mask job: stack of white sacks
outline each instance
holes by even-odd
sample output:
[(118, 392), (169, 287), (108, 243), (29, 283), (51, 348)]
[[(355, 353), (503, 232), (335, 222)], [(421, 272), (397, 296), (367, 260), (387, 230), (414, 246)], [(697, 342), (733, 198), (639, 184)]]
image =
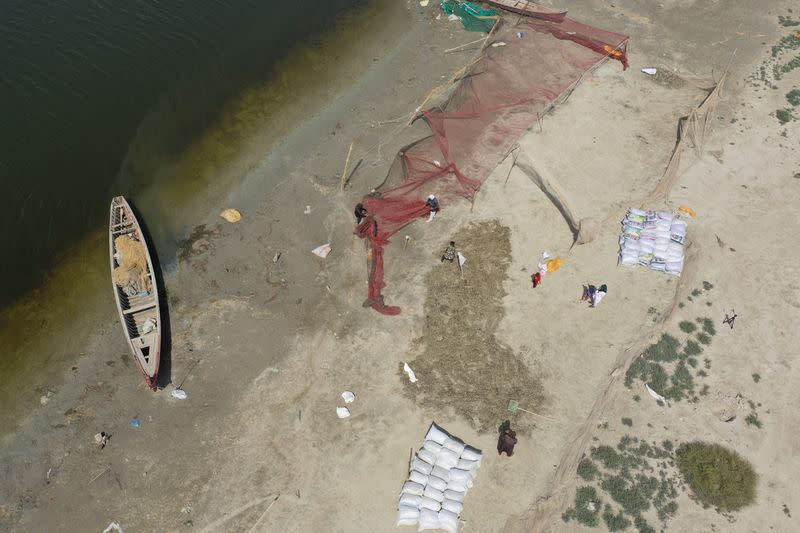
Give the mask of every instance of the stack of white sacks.
[(620, 237), (620, 250), (619, 265), (643, 265), (655, 270), (680, 276), (682, 272), (684, 259), (684, 244), (687, 227), (687, 223), (679, 217), (668, 212), (660, 211), (645, 211), (630, 207), (623, 222), (623, 231)]
[(440, 529), (453, 533), (457, 531), (464, 498), (467, 491), (472, 486), (482, 459), (482, 453), (478, 450), (466, 445), (459, 439), (453, 437), (435, 424), (431, 424), (423, 445), (412, 461), (409, 479), (405, 482), (401, 491), (397, 516), (397, 525), (418, 525), (418, 531)]

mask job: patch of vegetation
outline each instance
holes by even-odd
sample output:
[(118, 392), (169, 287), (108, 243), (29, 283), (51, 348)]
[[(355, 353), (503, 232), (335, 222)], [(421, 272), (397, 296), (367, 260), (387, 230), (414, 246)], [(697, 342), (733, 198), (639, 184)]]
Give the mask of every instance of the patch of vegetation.
[(682, 308), (686, 305), (682, 302), (679, 302), (678, 305), (679, 308)]
[(607, 477), (601, 484), (601, 488), (609, 494), (613, 500), (620, 504), (626, 513), (636, 516), (649, 509), (651, 500), (658, 488), (658, 479), (641, 474), (637, 474), (633, 481), (627, 479), (619, 475)]
[(753, 411), (745, 418), (745, 422), (749, 425), (757, 427), (760, 430), (762, 426), (762, 422), (758, 419), (758, 414), (754, 411)]
[(751, 464), (734, 451), (719, 445), (696, 441), (679, 446), (675, 453), (677, 465), (693, 494), (702, 504), (712, 506), (724, 511), (735, 511), (753, 502), (756, 494), (757, 476)]
[(695, 289), (691, 292), (691, 296), (696, 297), (702, 294), (702, 291), (699, 289)]
[(753, 375), (752, 373), (752, 378), (755, 383), (759, 383), (759, 382), (761, 379), (760, 375), (758, 373), (754, 373)]
[(705, 370), (702, 369), (698, 371), (697, 374), (700, 377), (705, 377), (708, 375), (705, 371)]
[(708, 384), (704, 384), (702, 388), (699, 393), (700, 396), (705, 396), (709, 394), (709, 388), (710, 388)]
[(697, 334), (697, 340), (701, 343), (705, 345), (709, 345), (711, 342), (711, 337), (705, 333), (701, 332)]
[(698, 355), (702, 353), (703, 349), (698, 343), (693, 340), (687, 340), (683, 353), (688, 357)]
[(705, 358), (704, 361), (704, 366), (706, 369), (710, 369), (711, 367), (711, 361), (709, 358)]
[(623, 417), (621, 420), (621, 423), (626, 426), (631, 427), (632, 427), (633, 423), (632, 419), (630, 418)]
[(709, 318), (697, 318), (696, 320), (701, 326), (703, 331), (708, 334), (712, 336), (716, 335), (716, 330), (713, 321)]
[(592, 459), (601, 462), (606, 469), (613, 470), (619, 469), (621, 462), (621, 457), (612, 447), (605, 445), (594, 447), (590, 451)]
[(631, 521), (627, 519), (621, 510), (616, 514), (613, 513), (612, 507), (606, 503), (602, 517), (609, 531), (623, 531), (631, 525)]
[(780, 125), (784, 125), (795, 119), (791, 110), (792, 109), (785, 108), (777, 110), (775, 114), (780, 124)]
[(637, 529), (639, 533), (656, 533), (655, 529), (651, 527), (643, 517), (637, 516), (634, 521), (634, 525)]
[(713, 284), (707, 281), (703, 281), (702, 283), (703, 289), (707, 291), (712, 289), (713, 288)]
[(783, 511), (786, 516), (787, 514), (787, 517), (791, 518), (791, 516), (790, 511), (788, 507), (784, 502), (783, 507)]
[(698, 364), (699, 364), (697, 359), (693, 357), (689, 357), (686, 362), (693, 368), (696, 368)]
[(596, 527), (599, 523), (598, 517), (600, 512), (601, 502), (598, 498), (596, 490), (593, 486), (584, 486), (577, 489), (573, 507), (568, 509), (563, 513), (562, 518), (564, 522), (568, 522), (574, 519), (584, 525), (591, 527)]
[(697, 328), (695, 324), (689, 321), (683, 321), (679, 323), (679, 328), (684, 332), (688, 334), (690, 334), (694, 332)]
[(641, 396), (637, 394), (633, 396), (633, 400), (636, 402), (639, 402), (641, 400)]
[(800, 106), (800, 89), (793, 89), (788, 93), (786, 94), (786, 98), (790, 105), (795, 107)]
[(782, 16), (778, 15), (779, 24), (782, 26), (787, 27), (791, 27), (800, 25), (800, 20), (795, 20), (790, 17), (786, 16)]
[(586, 481), (592, 481), (599, 476), (600, 472), (591, 460), (585, 458), (582, 459), (577, 468), (577, 473), (580, 477)]

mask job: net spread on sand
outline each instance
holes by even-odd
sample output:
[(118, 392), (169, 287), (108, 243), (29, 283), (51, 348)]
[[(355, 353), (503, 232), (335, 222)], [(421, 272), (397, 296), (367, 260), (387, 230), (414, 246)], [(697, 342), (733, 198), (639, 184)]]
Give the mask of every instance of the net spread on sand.
[(400, 307), (384, 305), (381, 291), (384, 286), (384, 252), (391, 236), (415, 219), (427, 216), (431, 210), (424, 202), (428, 194), (436, 194), (442, 206), (459, 197), (471, 198), (489, 174), (514, 146), (522, 133), (539, 120), (561, 96), (567, 94), (579, 81), (583, 74), (610, 57), (618, 60), (627, 68), (626, 51), (628, 36), (602, 30), (567, 19), (559, 23), (523, 17), (519, 22), (498, 21), (481, 54), (466, 70), (443, 105), (426, 110), (421, 116), (430, 128), (432, 134), (402, 149), (397, 155), (383, 184), (362, 200), (369, 214), (356, 228), (357, 235), (368, 240), (370, 252), (368, 300), (364, 304), (384, 314), (399, 314)]

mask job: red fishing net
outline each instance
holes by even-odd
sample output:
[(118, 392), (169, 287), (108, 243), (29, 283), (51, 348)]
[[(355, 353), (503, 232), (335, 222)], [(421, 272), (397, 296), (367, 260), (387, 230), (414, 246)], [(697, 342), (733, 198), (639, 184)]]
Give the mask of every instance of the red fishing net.
[(562, 96), (576, 85), (583, 74), (609, 57), (617, 59), (627, 68), (626, 51), (628, 36), (598, 29), (567, 19), (559, 23), (523, 17), (518, 23), (500, 20), (479, 58), (468, 67), (444, 105), (423, 112), (422, 116), (433, 134), (408, 146), (398, 153), (383, 184), (361, 201), (369, 214), (356, 228), (358, 236), (368, 239), (370, 254), (368, 304), (381, 313), (393, 315), (401, 312), (399, 307), (385, 305), (381, 291), (384, 286), (384, 251), (392, 235), (414, 220), (428, 216), (430, 209), (425, 201), (428, 194), (436, 194), (442, 206), (459, 197), (470, 198), (476, 193), (483, 181), (511, 150), (520, 136), (545, 113)]

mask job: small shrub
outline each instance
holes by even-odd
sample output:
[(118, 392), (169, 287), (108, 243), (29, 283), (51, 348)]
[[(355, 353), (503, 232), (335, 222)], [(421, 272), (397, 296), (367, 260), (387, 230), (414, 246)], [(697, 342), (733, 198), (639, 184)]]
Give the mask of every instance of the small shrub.
[(702, 330), (706, 333), (712, 336), (716, 335), (716, 330), (714, 324), (712, 320), (708, 318), (697, 318), (697, 322), (701, 324)]
[(706, 333), (701, 332), (696, 335), (699, 342), (705, 345), (709, 345), (711, 342), (711, 337), (706, 334)]
[(688, 356), (698, 355), (702, 353), (703, 349), (698, 343), (692, 340), (687, 340), (686, 345), (684, 349), (684, 353)]
[(658, 511), (658, 516), (660, 521), (664, 522), (673, 516), (674, 516), (677, 511), (678, 507), (677, 503), (675, 501), (671, 501), (662, 507)]
[(745, 423), (746, 421), (747, 425), (751, 425), (761, 429), (762, 425), (762, 423), (758, 418), (758, 414), (754, 411), (753, 410), (745, 419)]
[(709, 394), (709, 390), (710, 388), (708, 384), (704, 384), (702, 388), (699, 393), (700, 396), (705, 396)]
[(642, 355), (646, 359), (657, 362), (668, 362), (673, 361), (678, 358), (677, 351), (680, 346), (680, 342), (676, 338), (667, 334), (663, 334), (657, 343), (652, 344), (646, 348)]
[(703, 281), (702, 286), (703, 284), (703, 289), (707, 291), (712, 289), (714, 285), (707, 281)]
[(787, 517), (791, 518), (791, 516), (790, 511), (788, 507), (784, 502), (783, 507), (783, 511), (786, 516), (787, 514)]
[(641, 400), (641, 396), (637, 394), (633, 396), (633, 400), (636, 402), (639, 402)]
[(577, 473), (580, 477), (586, 481), (592, 481), (598, 476), (600, 472), (591, 460), (585, 458), (582, 459), (577, 468)]
[(691, 294), (694, 297), (696, 297), (703, 293), (702, 292), (700, 289), (694, 289)]
[(707, 372), (704, 372), (706, 371), (702, 369), (698, 371), (697, 374), (698, 377), (707, 377)]
[(606, 445), (604, 445), (594, 448), (592, 448), (590, 452), (592, 459), (599, 461), (604, 465), (604, 467), (610, 470), (616, 470), (620, 467), (621, 459), (618, 453), (612, 448)]
[(655, 529), (651, 527), (643, 517), (640, 515), (635, 517), (634, 521), (634, 525), (637, 529), (639, 533), (656, 533)]
[(759, 374), (758, 373), (754, 373), (753, 375), (752, 373), (752, 378), (755, 383), (757, 383), (759, 382), (761, 378)]
[[(590, 527), (596, 527), (599, 523), (598, 517), (601, 507), (601, 503), (598, 498), (595, 488), (591, 486), (584, 486), (577, 489), (574, 504), (574, 508), (569, 508), (562, 516), (562, 520), (568, 522), (573, 519), (577, 520), (580, 523)], [(591, 502), (594, 506), (596, 510), (592, 511), (588, 508)]]
[(781, 125), (784, 125), (794, 119), (793, 115), (790, 109), (780, 109), (776, 111), (776, 117)]
[(751, 503), (755, 500), (757, 476), (751, 464), (734, 451), (719, 445), (697, 441), (681, 445), (676, 451), (677, 465), (695, 497), (705, 505), (710, 505), (725, 511), (735, 511)]
[(704, 366), (706, 369), (710, 369), (711, 367), (711, 361), (709, 358), (705, 358), (704, 361)]
[(632, 427), (633, 423), (632, 419), (630, 418), (623, 417), (621, 420), (621, 423), (626, 426), (631, 427)]
[(658, 488), (658, 479), (640, 475), (636, 475), (636, 481), (630, 482), (618, 475), (607, 478), (602, 482), (601, 487), (604, 490), (628, 513), (635, 516), (650, 508), (650, 499)]
[(682, 302), (679, 302), (678, 305), (679, 308), (682, 308), (686, 305)]
[(686, 333), (689, 334), (693, 333), (697, 328), (695, 324), (689, 321), (683, 321), (679, 323), (679, 328)]
[(631, 523), (624, 515), (622, 511), (620, 511), (616, 514), (613, 513), (613, 510), (609, 504), (606, 504), (602, 517), (609, 531), (623, 531), (629, 527)]
[(800, 106), (800, 89), (794, 89), (786, 94), (786, 98), (789, 103), (793, 106)]
[(693, 357), (689, 357), (687, 360), (687, 362), (692, 368), (696, 368), (698, 364), (699, 364), (697, 359)]
[(662, 447), (668, 452), (671, 452), (673, 449), (673, 445), (672, 441), (668, 440), (664, 440), (662, 443)]

